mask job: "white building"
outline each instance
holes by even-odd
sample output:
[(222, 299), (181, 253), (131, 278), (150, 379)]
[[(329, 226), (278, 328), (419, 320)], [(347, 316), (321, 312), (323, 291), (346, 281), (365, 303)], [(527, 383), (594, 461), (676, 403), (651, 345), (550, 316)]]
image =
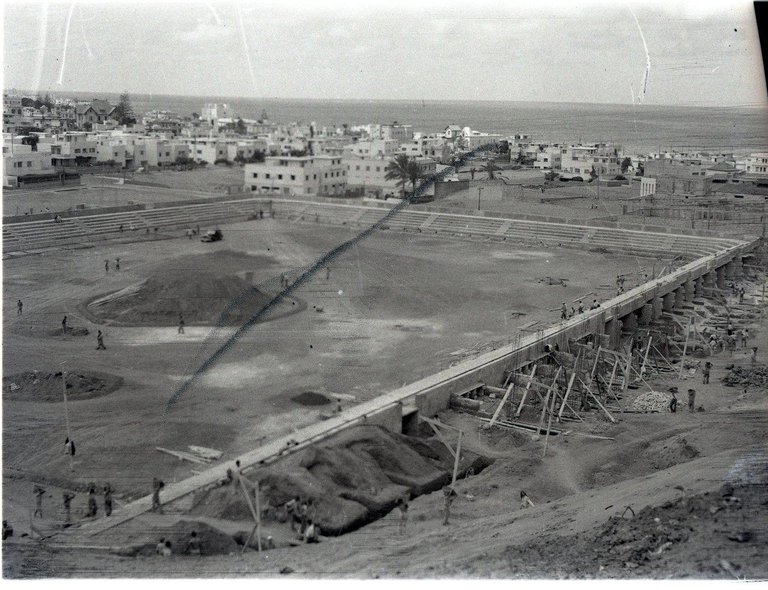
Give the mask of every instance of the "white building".
[(752, 153), (745, 158), (744, 167), (745, 172), (752, 174), (768, 174), (768, 153), (764, 152), (759, 153)]
[(271, 156), (266, 158), (264, 163), (244, 165), (245, 186), (255, 193), (262, 194), (279, 194), (289, 196), (312, 195), (331, 196), (343, 194), (347, 184), (347, 171), (340, 157), (317, 155), (300, 157), (280, 156)]
[[(367, 191), (379, 194), (391, 194), (396, 195), (402, 192), (402, 181), (398, 179), (386, 179), (387, 168), (392, 160), (379, 158), (369, 159), (350, 158), (344, 160), (347, 170), (347, 183), (349, 187), (363, 188)], [(429, 158), (415, 158), (421, 168), (423, 176), (430, 176), (436, 172), (436, 162)], [(411, 187), (406, 186), (407, 191)]]
[(231, 119), (235, 117), (234, 111), (228, 104), (208, 103), (202, 107), (200, 117), (201, 120), (205, 121), (215, 129), (218, 129), (219, 119)]
[(597, 143), (598, 144), (573, 145), (562, 148), (561, 153), (561, 171), (582, 176), (585, 180), (593, 170), (598, 176), (615, 176), (620, 174), (620, 146), (614, 146), (609, 144)]
[(543, 149), (544, 150), (538, 149), (536, 155), (536, 159), (533, 165), (535, 169), (546, 170), (555, 170), (561, 168), (562, 158), (561, 148), (558, 146), (550, 146)]

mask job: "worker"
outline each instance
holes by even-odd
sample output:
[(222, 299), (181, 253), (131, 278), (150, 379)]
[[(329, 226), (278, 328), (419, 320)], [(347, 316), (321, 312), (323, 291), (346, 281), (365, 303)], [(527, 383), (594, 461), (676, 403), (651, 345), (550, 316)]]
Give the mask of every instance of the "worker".
[(581, 314), (585, 313), (584, 312), (584, 305), (582, 301), (579, 301), (578, 309), (578, 313)]
[(109, 517), (111, 515), (113, 507), (113, 499), (112, 497), (113, 489), (110, 483), (108, 481), (104, 486), (103, 490), (104, 498), (104, 503), (105, 517)]
[(161, 552), (160, 554), (164, 557), (168, 557), (172, 555), (172, 545), (170, 540), (165, 540), (165, 542), (162, 548), (161, 547)]
[(178, 334), (183, 334), (185, 333), (184, 329), (185, 323), (183, 316), (183, 314), (179, 314)]
[(561, 312), (561, 319), (564, 319), (562, 320), (568, 319), (568, 310), (565, 302), (562, 303)]
[(162, 515), (162, 510), (160, 498), (160, 491), (164, 486), (164, 482), (157, 478), (153, 478), (152, 510), (157, 511)]
[(739, 303), (743, 303), (745, 292), (744, 286), (742, 285), (740, 285), (738, 289), (739, 299)]
[(97, 349), (95, 350), (106, 350), (103, 339), (103, 335), (100, 329), (97, 332)]
[(408, 517), (408, 496), (406, 495), (398, 499), (397, 506), (400, 511), (399, 534), (404, 536), (406, 533), (406, 529)]
[(107, 273), (108, 275), (109, 269), (109, 260), (105, 260), (105, 273)]
[(749, 334), (749, 330), (748, 328), (744, 328), (742, 332), (742, 336), (741, 340), (742, 348), (746, 348), (748, 344)]
[(19, 299), (17, 303), (17, 315), (22, 315), (23, 309), (23, 303), (21, 299)]
[(7, 520), (3, 520), (2, 523), (2, 540), (5, 540), (10, 537), (13, 536), (13, 529), (11, 525), (9, 524)]
[(33, 492), (35, 496), (35, 510), (32, 516), (43, 518), (42, 503), (44, 494), (47, 493), (45, 489), (37, 484), (35, 484), (33, 488)]
[(190, 535), (189, 539), (184, 550), (184, 554), (191, 554), (202, 555), (200, 540), (197, 536), (197, 532), (193, 530)]
[(295, 527), (296, 523), (300, 520), (298, 517), (298, 509), (300, 502), (300, 497), (296, 496), (294, 499), (290, 500), (284, 505), (286, 515), (286, 519), (290, 522), (291, 531), (295, 531)]
[(330, 277), (331, 271), (330, 267), (326, 267), (326, 279), (327, 281)]
[(161, 538), (157, 544), (156, 547), (156, 554), (158, 555), (162, 555), (165, 547), (165, 539)]
[(530, 499), (526, 493), (526, 492), (521, 490), (520, 496), (521, 502), (521, 509), (525, 509), (529, 507), (533, 507), (535, 506), (531, 499)]
[(704, 363), (703, 372), (703, 384), (709, 384), (711, 368), (712, 368), (712, 363), (708, 361)]
[(676, 395), (676, 391), (672, 391), (672, 397), (669, 404), (670, 412), (672, 413), (676, 413), (677, 406), (678, 402)]
[(696, 391), (693, 389), (688, 389), (688, 406), (689, 412), (693, 413), (694, 411), (695, 401)]
[(65, 524), (68, 525), (71, 523), (71, 501), (75, 498), (75, 494), (68, 491), (64, 491), (62, 495), (63, 504), (65, 512)]
[(86, 516), (91, 517), (95, 517), (97, 514), (98, 508), (96, 500), (96, 487), (94, 483), (90, 483), (88, 491), (88, 510)]
[(757, 357), (758, 346), (753, 346), (751, 350), (752, 350), (751, 363), (754, 364), (756, 363)]
[(120, 271), (120, 258), (116, 258), (115, 261), (115, 267), (116, 271)]
[(76, 451), (74, 441), (67, 437), (65, 441), (65, 453), (69, 455), (74, 456)]
[(318, 528), (312, 519), (307, 520), (306, 527), (303, 533), (303, 536), (305, 543), (319, 543), (319, 537)]
[(456, 492), (451, 485), (447, 485), (443, 488), (444, 500), (444, 516), (443, 525), (445, 526), (449, 524), (450, 512), (450, 508), (452, 503), (458, 494)]
[(592, 305), (591, 305), (590, 309), (598, 309), (600, 306), (599, 301), (598, 303), (597, 299), (593, 299)]
[(62, 330), (63, 334), (66, 334), (67, 330), (67, 326), (68, 320), (67, 316), (65, 315), (62, 320)]
[(732, 335), (734, 330), (733, 324), (729, 321), (729, 322), (727, 325), (727, 335)]
[(304, 534), (307, 526), (309, 505), (306, 501), (300, 503), (298, 512), (300, 519), (300, 533)]

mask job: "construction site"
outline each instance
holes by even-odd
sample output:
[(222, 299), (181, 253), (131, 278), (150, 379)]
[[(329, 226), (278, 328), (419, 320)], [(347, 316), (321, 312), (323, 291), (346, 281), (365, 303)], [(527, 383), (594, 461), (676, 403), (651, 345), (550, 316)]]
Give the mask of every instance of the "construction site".
[[(662, 578), (755, 579), (768, 577), (768, 330), (764, 330), (768, 260), (760, 218), (707, 214), (707, 228), (691, 216), (624, 206), (608, 193), (595, 208), (592, 196), (511, 197), (474, 209), (477, 192), (406, 207), (363, 199), (262, 198), (205, 193), (183, 200), (177, 190), (123, 186), (113, 191), (137, 191), (133, 204), (63, 212), (60, 219), (6, 216), (3, 227), (3, 520), (3, 574), (8, 578), (270, 576), (348, 578)], [(224, 238), (213, 243), (199, 239), (215, 228)]]

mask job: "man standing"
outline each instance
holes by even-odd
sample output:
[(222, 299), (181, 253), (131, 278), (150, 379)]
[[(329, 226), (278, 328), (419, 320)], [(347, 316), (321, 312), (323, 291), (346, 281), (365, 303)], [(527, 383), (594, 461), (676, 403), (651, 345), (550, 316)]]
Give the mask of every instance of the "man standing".
[(521, 509), (525, 509), (529, 507), (534, 507), (535, 505), (534, 504), (525, 492), (521, 490), (521, 495), (520, 493), (521, 501)]
[(291, 530), (295, 532), (295, 526), (297, 522), (298, 518), (298, 509), (300, 502), (300, 497), (296, 496), (295, 498), (287, 502), (285, 506), (286, 517), (290, 524)]
[(164, 486), (164, 482), (157, 478), (153, 478), (152, 510), (158, 512), (162, 515), (162, 509), (160, 499), (160, 491)]
[(71, 524), (71, 501), (75, 498), (75, 494), (68, 491), (64, 491), (62, 495), (64, 509), (65, 511), (65, 524), (67, 525)]
[(711, 368), (712, 367), (712, 363), (708, 361), (704, 364), (703, 371), (703, 384), (709, 384)]
[(88, 493), (88, 510), (86, 515), (89, 517), (96, 517), (98, 509), (96, 498), (96, 486), (94, 483), (90, 483)]
[(105, 273), (108, 274), (109, 270), (109, 260), (105, 260)]
[(62, 328), (63, 334), (66, 334), (67, 330), (67, 323), (68, 319), (66, 315), (65, 315), (62, 320)]
[(744, 328), (742, 332), (742, 336), (741, 340), (742, 348), (746, 348), (748, 344), (749, 334), (749, 330), (748, 328)]
[(19, 299), (17, 303), (17, 315), (22, 315), (23, 308), (23, 304), (21, 300)]
[(445, 526), (449, 524), (450, 512), (450, 508), (452, 503), (458, 494), (456, 492), (451, 485), (447, 485), (443, 488), (444, 500), (444, 518), (443, 525)]
[(35, 493), (35, 503), (36, 507), (33, 516), (43, 518), (42, 503), (43, 497), (46, 491), (44, 488), (36, 484), (35, 483), (33, 490), (34, 495)]
[(689, 412), (692, 413), (694, 412), (695, 401), (696, 391), (693, 389), (688, 389), (688, 404)]
[(116, 258), (115, 261), (115, 267), (116, 271), (120, 271), (120, 258)]
[(113, 489), (108, 481), (103, 488), (104, 500), (105, 517), (109, 517), (111, 515), (113, 507), (113, 499), (112, 497)]
[(183, 316), (183, 314), (179, 314), (178, 334), (183, 334), (185, 333), (184, 329), (185, 323)]
[(103, 341), (103, 335), (100, 329), (97, 332), (97, 349), (95, 350), (106, 350), (106, 348)]
[(406, 494), (405, 496), (399, 499), (397, 505), (400, 511), (399, 535), (406, 535), (406, 530), (408, 515), (408, 495)]
[(676, 409), (677, 407), (678, 401), (676, 397), (676, 391), (672, 391), (672, 399), (670, 400), (669, 407), (671, 413), (676, 413)]
[(196, 531), (191, 531), (190, 538), (187, 543), (185, 549), (183, 553), (190, 554), (202, 555), (200, 541), (197, 535)]
[(565, 302), (563, 302), (561, 308), (561, 319), (566, 320), (564, 319), (568, 319), (568, 310)]

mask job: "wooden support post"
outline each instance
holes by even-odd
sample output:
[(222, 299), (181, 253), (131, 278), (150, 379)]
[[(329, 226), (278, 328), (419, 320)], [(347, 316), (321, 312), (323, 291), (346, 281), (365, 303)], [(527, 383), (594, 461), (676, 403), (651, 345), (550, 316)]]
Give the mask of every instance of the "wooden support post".
[(648, 345), (646, 349), (642, 364), (640, 370), (639, 374), (641, 378), (643, 377), (649, 353), (651, 346), (653, 336), (650, 336), (649, 339)]
[(686, 325), (686, 336), (682, 354), (680, 361), (680, 367), (678, 377), (681, 380), (684, 368), (684, 363), (687, 351), (690, 333), (690, 323), (692, 323), (693, 316)]
[(462, 437), (463, 432), (459, 431), (457, 446), (455, 456), (454, 467), (453, 471), (451, 487), (453, 488), (455, 484), (457, 478), (460, 458)]
[(553, 416), (555, 412), (556, 396), (553, 396), (552, 402), (551, 406), (549, 410), (549, 419), (546, 432), (545, 439), (544, 447), (542, 457), (546, 457), (546, 454), (552, 421)]
[(431, 420), (427, 420), (422, 418), (426, 422), (427, 422), (432, 429), (435, 433), (438, 438), (447, 448), (453, 457), (455, 458), (456, 454), (453, 449), (450, 445), (445, 439), (442, 434), (437, 427), (433, 424)]
[(608, 385), (608, 390), (612, 392), (612, 388), (617, 371), (619, 363), (619, 360), (617, 359), (614, 364), (612, 370), (612, 371)]
[(537, 430), (537, 435), (539, 435), (544, 425), (545, 418), (550, 402), (550, 398), (552, 391), (556, 384), (556, 380), (553, 380), (552, 385), (547, 391), (540, 418)]
[(673, 370), (675, 369), (675, 368), (669, 361), (665, 355), (655, 346), (653, 346), (654, 351), (658, 354), (665, 363)]
[(522, 411), (523, 406), (535, 374), (537, 368), (537, 364), (535, 364), (530, 375), (529, 381), (522, 396), (521, 401), (514, 417), (519, 417)]
[(595, 375), (599, 360), (599, 357), (602, 350), (602, 346), (599, 346), (596, 353), (595, 361), (592, 368), (590, 375), (590, 384), (593, 380), (594, 382)]
[(582, 384), (586, 389), (590, 396), (594, 399), (597, 404), (604, 412), (608, 417), (612, 423), (616, 423), (616, 421), (595, 395), (586, 384), (582, 380)]
[(510, 394), (514, 388), (514, 380), (512, 380), (507, 389), (502, 399), (493, 415), (489, 424), (489, 428), (493, 426), (501, 412), (503, 406), (507, 400)]
[(256, 506), (257, 520), (257, 545), (258, 551), (260, 554), (262, 550), (261, 539), (261, 520), (260, 497), (260, 482), (256, 480), (255, 489)]
[(624, 376), (622, 386), (622, 391), (623, 395), (626, 395), (628, 389), (630, 377), (630, 369), (632, 361), (632, 356), (631, 351), (627, 356), (626, 366), (624, 370)]

